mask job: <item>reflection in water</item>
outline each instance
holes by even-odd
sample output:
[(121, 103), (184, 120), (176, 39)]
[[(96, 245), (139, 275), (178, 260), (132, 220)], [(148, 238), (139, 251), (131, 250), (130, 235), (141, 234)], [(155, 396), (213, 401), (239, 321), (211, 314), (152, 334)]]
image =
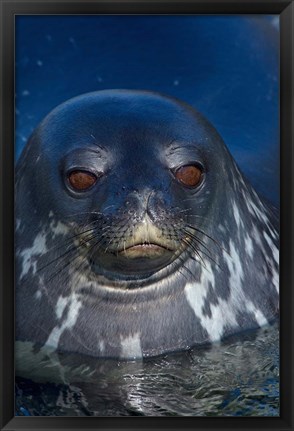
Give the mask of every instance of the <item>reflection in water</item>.
[(278, 323), (270, 327), (230, 338), (223, 343), (204, 348), (195, 348), (187, 352), (183, 352), (137, 361), (104, 360), (73, 354), (58, 354), (33, 350), (30, 343), (16, 343), (16, 415), (51, 416), (235, 416), (279, 416), (279, 336)]

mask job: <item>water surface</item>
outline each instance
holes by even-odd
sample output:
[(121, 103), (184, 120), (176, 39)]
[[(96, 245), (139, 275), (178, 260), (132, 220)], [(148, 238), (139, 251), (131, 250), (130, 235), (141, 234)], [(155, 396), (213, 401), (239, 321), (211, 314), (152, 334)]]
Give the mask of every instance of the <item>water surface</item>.
[(273, 416), (279, 416), (279, 338), (278, 323), (273, 326), (245, 333), (238, 337), (231, 337), (222, 343), (150, 359), (131, 361), (106, 360), (71, 354), (33, 354), (30, 345), (23, 343), (18, 344), (16, 366), (17, 374), (16, 385), (16, 411), (18, 415), (47, 416)]

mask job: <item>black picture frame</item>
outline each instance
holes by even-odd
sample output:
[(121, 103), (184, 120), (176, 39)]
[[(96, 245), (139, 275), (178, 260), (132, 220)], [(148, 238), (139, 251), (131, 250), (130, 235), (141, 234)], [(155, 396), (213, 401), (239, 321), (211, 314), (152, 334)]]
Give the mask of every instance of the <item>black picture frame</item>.
[[(294, 57), (293, 53), (294, 39), (294, 5), (292, 0), (188, 0), (184, 1), (176, 0), (122, 1), (118, 0), (92, 1), (73, 0), (69, 1), (39, 0), (0, 0), (1, 34), (1, 168), (0, 193), (1, 199), (0, 254), (1, 298), (0, 302), (1, 336), (1, 369), (0, 418), (1, 430), (38, 430), (65, 429), (78, 430), (95, 429), (99, 430), (132, 429), (156, 430), (169, 429), (226, 429), (255, 430), (259, 429), (274, 430), (293, 430), (293, 351), (294, 347), (293, 332), (293, 264), (294, 260), (293, 251), (294, 238), (292, 225), (293, 215), (293, 149), (294, 99), (293, 73)], [(281, 264), (280, 268), (281, 304), (280, 332), (281, 336), (281, 355), (280, 398), (281, 404), (280, 417), (269, 418), (231, 417), (206, 418), (194, 417), (134, 417), (130, 418), (112, 417), (92, 417), (88, 418), (76, 417), (14, 417), (14, 239), (14, 174), (14, 16), (20, 14), (205, 14), (278, 14), (280, 18), (280, 54), (281, 58), (280, 81), (280, 108), (281, 202)]]

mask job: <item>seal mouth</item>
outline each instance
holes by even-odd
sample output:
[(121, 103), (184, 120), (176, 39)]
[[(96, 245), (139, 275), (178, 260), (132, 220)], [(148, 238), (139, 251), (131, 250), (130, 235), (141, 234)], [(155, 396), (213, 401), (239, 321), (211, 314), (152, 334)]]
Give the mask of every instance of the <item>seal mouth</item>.
[(118, 278), (124, 278), (124, 275), (137, 278), (149, 275), (165, 267), (173, 261), (179, 251), (175, 244), (169, 244), (169, 241), (164, 242), (154, 241), (144, 240), (131, 243), (133, 244), (126, 243), (118, 249), (114, 250), (108, 250), (107, 253), (98, 253), (92, 256), (92, 266), (95, 272), (100, 272), (101, 270), (105, 274), (110, 272)]
[(163, 255), (167, 252), (174, 252), (175, 250), (171, 247), (167, 246), (166, 244), (151, 242), (143, 241), (145, 242), (138, 242), (129, 246), (125, 247), (122, 249), (117, 251), (117, 254), (122, 256), (128, 258), (132, 259), (145, 257), (150, 259), (155, 258), (161, 257)]
[(149, 277), (167, 267), (180, 255), (185, 248), (183, 243), (180, 238), (174, 235), (167, 229), (160, 229), (146, 217), (141, 223), (127, 230), (125, 234), (118, 239), (113, 240), (113, 236), (105, 240), (106, 247), (100, 245), (92, 250), (89, 261), (93, 271), (97, 275), (102, 275), (106, 278), (121, 280), (136, 280)]

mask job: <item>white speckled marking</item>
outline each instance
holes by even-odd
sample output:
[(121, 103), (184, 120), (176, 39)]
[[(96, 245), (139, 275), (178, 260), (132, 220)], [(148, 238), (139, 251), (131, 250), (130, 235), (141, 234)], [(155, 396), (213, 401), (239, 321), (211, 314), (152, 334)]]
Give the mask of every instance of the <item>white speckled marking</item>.
[(253, 226), (252, 229), (252, 233), (251, 235), (254, 240), (259, 247), (263, 250), (264, 248), (264, 246), (262, 238), (259, 232), (256, 227), (257, 226)]
[(211, 341), (216, 341), (220, 340), (224, 330), (225, 325), (231, 325), (236, 326), (236, 321), (234, 312), (230, 302), (220, 299), (217, 305), (210, 304), (211, 313), (211, 317), (203, 315), (202, 308), (204, 304), (208, 289), (207, 286), (206, 275), (204, 274), (199, 283), (187, 283), (185, 290), (185, 294), (188, 301), (195, 314), (200, 320), (202, 326), (208, 333)]
[(261, 212), (261, 209), (257, 207), (250, 197), (246, 200), (248, 210), (251, 214), (252, 215), (256, 217), (268, 226), (269, 224), (269, 220), (268, 218), (262, 210)]
[(277, 240), (278, 239), (278, 235), (276, 231), (275, 231), (269, 227), (268, 228), (268, 229), (270, 233), (270, 234), (272, 237), (273, 238)]
[(138, 332), (125, 338), (121, 337), (121, 357), (126, 358), (138, 358), (142, 357), (142, 352), (140, 338), (140, 333)]
[(273, 273), (272, 281), (275, 288), (278, 293), (279, 293), (279, 273), (278, 275), (277, 271), (274, 270)]
[(67, 304), (69, 299), (67, 297), (63, 297), (61, 295), (58, 299), (55, 309), (56, 316), (59, 320), (61, 318), (64, 310)]
[(54, 239), (56, 235), (64, 235), (68, 234), (69, 230), (69, 229), (64, 223), (60, 222), (61, 221), (55, 222), (53, 219), (50, 224), (50, 229), (53, 235), (53, 237)]
[(247, 254), (248, 254), (251, 259), (253, 258), (253, 253), (254, 249), (253, 244), (251, 237), (247, 234), (246, 233), (245, 240), (245, 250)]
[(271, 249), (273, 254), (274, 259), (278, 265), (279, 263), (279, 251), (275, 245), (272, 240), (267, 234), (265, 231), (263, 234), (265, 239), (267, 243)]
[(223, 233), (226, 233), (226, 230), (224, 226), (220, 224), (218, 226), (219, 231)]
[(79, 312), (82, 305), (82, 302), (78, 300), (78, 296), (76, 294), (72, 294), (69, 298), (68, 296), (69, 309), (66, 318), (60, 326), (54, 327), (49, 336), (45, 344), (45, 347), (51, 347), (57, 349), (59, 341), (62, 334), (65, 330), (73, 328), (78, 318)]
[(37, 290), (35, 293), (34, 297), (36, 297), (34, 298), (40, 300), (42, 297), (42, 291), (41, 290)]
[(230, 287), (232, 291), (237, 290), (235, 289), (240, 290), (242, 286), (242, 282), (244, 275), (244, 274), (240, 257), (234, 244), (232, 240), (230, 238), (229, 246), (230, 258), (228, 255), (224, 255), (230, 273), (229, 277), (229, 281)]
[(33, 274), (37, 273), (36, 272), (36, 262), (33, 262), (32, 259), (35, 256), (44, 254), (47, 250), (46, 243), (46, 236), (44, 232), (39, 232), (34, 241), (32, 247), (28, 248), (25, 249), (20, 252), (20, 256), (21, 256), (23, 260), (22, 263), (22, 271), (19, 278), (22, 279), (24, 275), (26, 275), (29, 271), (32, 266), (33, 268)]
[(242, 222), (241, 221), (240, 213), (235, 201), (233, 203), (233, 215), (238, 228), (239, 229)]
[[(209, 271), (202, 268), (201, 278), (199, 283), (187, 283), (185, 290), (185, 294), (188, 301), (195, 314), (200, 320), (202, 326), (208, 333), (211, 341), (215, 341), (220, 340), (226, 327), (237, 328), (239, 327), (236, 317), (239, 312), (243, 313), (247, 306), (248, 301), (243, 290), (244, 274), (241, 258), (240, 258), (237, 245), (230, 239), (229, 246), (229, 251), (230, 255), (223, 253), (223, 257), (228, 267), (228, 281), (230, 288), (230, 297), (226, 300), (218, 298), (218, 305), (210, 304), (211, 317), (204, 315), (202, 310), (208, 292), (209, 282), (213, 285), (218, 282), (214, 277), (212, 273), (210, 264), (206, 262), (205, 263)], [(259, 310), (249, 305), (258, 323), (263, 325), (267, 323), (265, 318)], [(246, 250), (249, 255), (253, 255), (253, 243), (249, 237), (245, 237)]]
[(100, 340), (98, 344), (100, 352), (103, 353), (104, 353), (105, 349), (105, 344), (104, 340)]
[(256, 320), (259, 326), (261, 327), (267, 324), (268, 324), (268, 322), (261, 310), (257, 308), (256, 307), (251, 301), (247, 300), (246, 306), (247, 310), (253, 313)]
[(185, 293), (187, 300), (194, 312), (196, 316), (200, 319), (201, 325), (205, 328), (209, 335), (211, 341), (216, 341), (221, 338), (225, 325), (236, 325), (235, 312), (234, 314), (235, 308), (232, 306), (230, 301), (219, 299), (219, 304), (216, 305), (210, 304), (211, 313), (211, 317), (203, 315), (202, 307), (204, 306), (205, 300), (208, 292), (209, 284), (210, 282), (214, 288), (215, 284), (215, 279), (209, 262), (206, 262), (207, 269), (203, 268), (200, 281), (199, 283), (187, 283), (185, 289)]

